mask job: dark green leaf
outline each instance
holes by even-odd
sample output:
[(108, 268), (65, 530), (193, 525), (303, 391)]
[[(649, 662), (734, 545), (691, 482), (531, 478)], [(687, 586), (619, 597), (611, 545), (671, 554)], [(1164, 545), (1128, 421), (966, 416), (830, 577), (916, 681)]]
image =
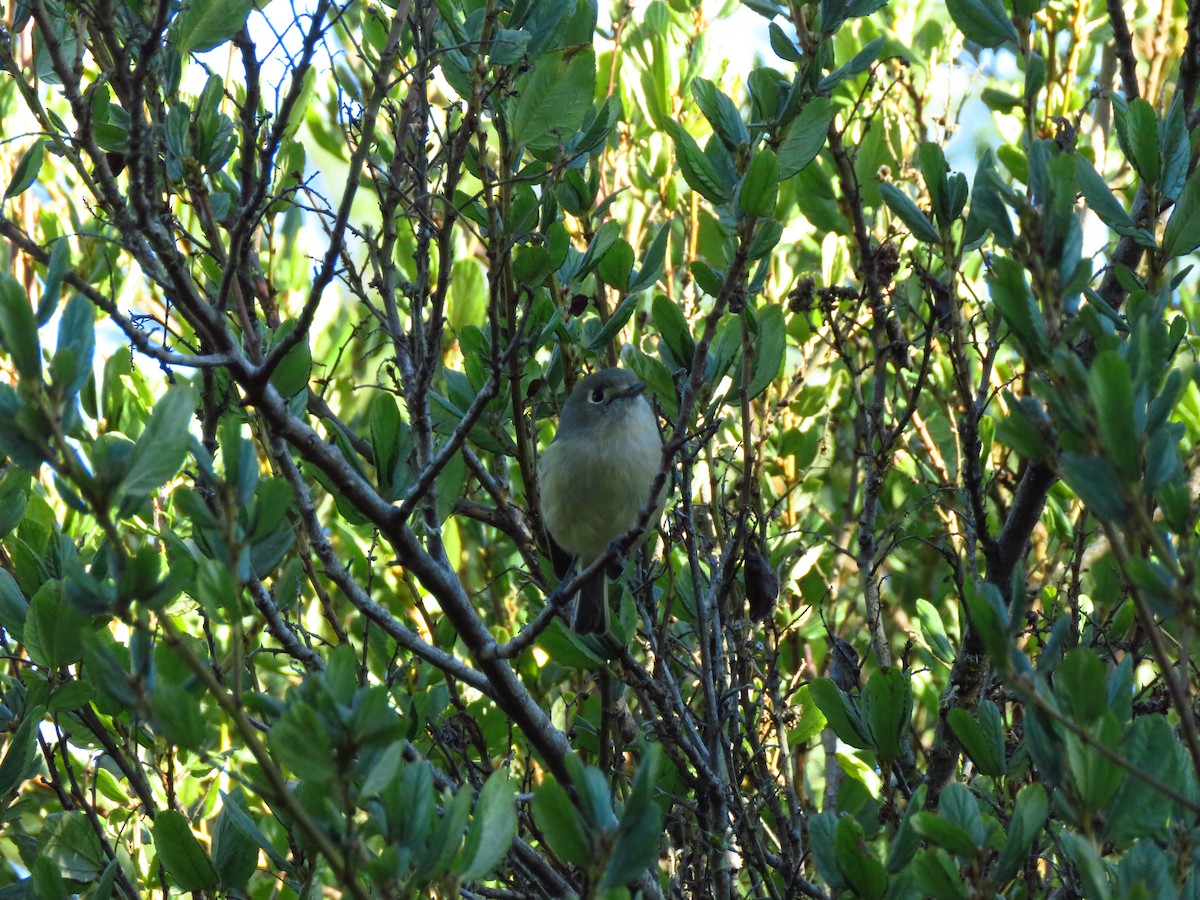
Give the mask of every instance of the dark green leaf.
[(692, 92), (698, 106), (718, 136), (731, 152), (735, 152), (738, 147), (749, 142), (750, 137), (736, 105), (713, 82), (703, 78), (698, 78), (693, 81)]
[(44, 707), (36, 706), (25, 710), (20, 724), (8, 740), (3, 758), (0, 762), (0, 813), (7, 807), (10, 793), (16, 790), (27, 778), (31, 777), (38, 765), (38, 759), (36, 755), (36, 737), (45, 711)]
[(1142, 178), (1150, 187), (1157, 188), (1162, 172), (1162, 164), (1156, 113), (1150, 103), (1139, 97), (1129, 103), (1125, 117), (1125, 127), (1131, 162)]
[(1048, 810), (1048, 801), (1045, 788), (1037, 783), (1024, 785), (1018, 794), (1008, 828), (1005, 845), (993, 871), (993, 879), (1000, 885), (1004, 885), (1017, 875), (1029, 854), (1038, 833), (1045, 821)]
[(1195, 172), (1187, 181), (1183, 188), (1167, 222), (1163, 235), (1162, 250), (1165, 257), (1169, 259), (1188, 254), (1200, 246), (1200, 172)]
[[(212, 859), (222, 887), (228, 889), (244, 888), (257, 868), (259, 846), (258, 839), (246, 830), (243, 823), (250, 820), (242, 790), (239, 786), (227, 794), (222, 794), (222, 808), (217, 818), (212, 845)], [(263, 838), (260, 832), (257, 838)]]
[(775, 21), (771, 21), (768, 27), (769, 41), (773, 51), (782, 59), (788, 62), (798, 62), (802, 57), (800, 52)]
[(498, 769), (490, 775), (480, 792), (468, 832), (457, 874), (465, 881), (477, 880), (489, 874), (507, 853), (516, 835), (518, 822), (515, 805), (515, 790), (506, 770)]
[(671, 221), (664, 222), (647, 248), (640, 267), (631, 279), (628, 289), (630, 293), (635, 293), (652, 287), (658, 279), (662, 272), (671, 228)]
[(1128, 362), (1114, 351), (1104, 351), (1097, 356), (1089, 372), (1088, 381), (1093, 404), (1099, 422), (1100, 434), (1108, 452), (1108, 458), (1126, 482), (1134, 482), (1140, 473), (1141, 437), (1134, 421), (1134, 391)]
[(621, 224), (614, 219), (610, 219), (603, 223), (594, 235), (580, 262), (572, 282), (582, 280), (594, 269), (621, 237)]
[(253, 5), (253, 0), (187, 0), (171, 25), (170, 36), (180, 53), (203, 52), (213, 49), (231, 39), (245, 24)]
[(874, 748), (883, 761), (892, 761), (900, 757), (912, 710), (912, 692), (908, 677), (904, 671), (894, 667), (884, 667), (872, 674), (863, 693), (861, 714), (872, 736)]
[(921, 241), (936, 244), (940, 242), (941, 238), (927, 214), (899, 188), (889, 183), (881, 183), (879, 187), (882, 198), (890, 210), (907, 226), (914, 237)]
[(971, 896), (956, 865), (946, 852), (939, 847), (935, 847), (917, 854), (912, 865), (915, 880), (923, 895), (938, 900), (966, 900)]
[(725, 184), (708, 158), (691, 135), (679, 123), (668, 119), (666, 126), (675, 146), (677, 162), (685, 180), (691, 188), (713, 204), (718, 205), (728, 202), (730, 198), (729, 186)]
[(1135, 229), (1135, 224), (1122, 205), (1113, 194), (1107, 183), (1083, 156), (1076, 156), (1075, 161), (1077, 183), (1088, 205), (1104, 223), (1121, 234), (1131, 234)]
[(618, 237), (611, 247), (599, 260), (596, 271), (601, 280), (610, 287), (620, 293), (624, 293), (628, 288), (632, 272), (634, 260), (634, 252), (630, 244), (623, 238)]
[(1036, 364), (1044, 362), (1049, 356), (1049, 345), (1044, 318), (1029, 286), (1024, 267), (1009, 257), (997, 257), (993, 263), (993, 273), (989, 281), (992, 297), (1006, 325), (1010, 328), (1032, 363)]
[(188, 430), (195, 406), (195, 398), (190, 388), (176, 384), (157, 402), (133, 449), (128, 472), (121, 485), (121, 491), (125, 497), (140, 498), (156, 491), (178, 472), (186, 456), (190, 441)]
[(153, 838), (159, 861), (181, 891), (208, 891), (218, 886), (218, 877), (210, 858), (192, 832), (187, 820), (181, 813), (172, 809), (162, 809), (154, 819)]
[(658, 744), (650, 743), (636, 773), (632, 789), (621, 815), (617, 842), (600, 883), (601, 890), (616, 888), (634, 881), (657, 860), (663, 833), (664, 810), (654, 800), (661, 763), (662, 751)]
[(591, 108), (595, 87), (596, 57), (591, 49), (569, 55), (557, 52), (543, 55), (533, 60), (529, 74), (518, 81), (515, 89), (516, 97), (510, 115), (511, 128), (510, 135), (514, 144), (537, 149), (553, 148), (576, 132)]
[(1019, 37), (1006, 10), (1000, 0), (948, 0), (946, 5), (951, 17), (967, 39), (986, 48), (995, 48), (1009, 42), (1015, 44), (1019, 42)]
[(55, 580), (46, 582), (31, 599), (24, 627), (24, 643), (30, 658), (36, 663), (54, 669), (77, 662), (83, 655), (83, 632), (89, 624), (89, 618), (68, 602), (64, 594), (62, 581)]
[(15, 169), (3, 198), (4, 202), (19, 195), (29, 188), (37, 180), (44, 158), (45, 140), (37, 140), (22, 156)]
[(563, 861), (571, 865), (585, 866), (592, 862), (594, 858), (591, 841), (583, 821), (566, 792), (551, 776), (547, 776), (534, 795), (532, 803), (532, 812), (535, 823), (548, 842), (552, 851)]
[(809, 101), (788, 129), (787, 134), (779, 148), (779, 176), (781, 180), (789, 178), (801, 171), (813, 160), (825, 145), (829, 127), (835, 114), (835, 107), (830, 99), (822, 97), (816, 97)]
[(24, 639), (24, 627), (28, 609), (28, 604), (17, 583), (11, 574), (6, 569), (0, 569), (0, 628), (13, 637), (21, 644)]
[(831, 91), (842, 82), (865, 72), (874, 64), (884, 43), (884, 39), (880, 37), (874, 39), (865, 45), (850, 61), (821, 79), (817, 86), (818, 91), (826, 92)]
[(755, 319), (756, 333), (752, 341), (753, 351), (750, 382), (746, 391), (748, 399), (753, 399), (759, 396), (779, 377), (786, 350), (786, 331), (782, 306), (768, 304), (759, 310)]
[(53, 382), (65, 400), (73, 399), (91, 375), (95, 341), (94, 328), (94, 311), (91, 303), (77, 293), (67, 304), (59, 323), (58, 339), (51, 367)]
[(810, 692), (813, 700), (821, 710), (829, 724), (839, 739), (852, 746), (861, 749), (870, 749), (872, 745), (869, 733), (858, 712), (852, 705), (844, 693), (829, 678), (817, 678), (810, 683)]
[(41, 355), (36, 323), (29, 297), (20, 283), (6, 272), (0, 272), (0, 343), (8, 354), (20, 376), (35, 381), (41, 381)]
[(1103, 458), (1085, 457), (1067, 451), (1062, 456), (1059, 466), (1061, 476), (1069, 488), (1102, 520), (1110, 522), (1121, 522), (1127, 511), (1127, 504), (1118, 474), (1109, 461)]
[(696, 346), (689, 329), (688, 323), (678, 305), (664, 294), (659, 293), (654, 296), (651, 311), (653, 321), (670, 355), (669, 363), (674, 367), (690, 369)]
[(858, 895), (869, 900), (879, 900), (887, 890), (888, 878), (886, 869), (876, 857), (866, 841), (863, 829), (857, 820), (849, 816), (844, 816), (837, 822), (836, 839), (837, 861), (843, 875)]
[(1163, 169), (1160, 189), (1163, 196), (1170, 200), (1176, 200), (1185, 183), (1190, 157), (1190, 143), (1182, 101), (1182, 94), (1176, 93), (1166, 117), (1159, 125), (1160, 148)]
[(740, 210), (748, 216), (757, 217), (772, 216), (775, 211), (777, 193), (779, 182), (779, 164), (775, 155), (769, 148), (763, 148), (753, 156), (738, 191), (738, 203)]
[[(982, 774), (992, 777), (1001, 777), (1005, 771), (1005, 731), (998, 707), (991, 700), (985, 699), (980, 704), (974, 719), (962, 708), (954, 708), (951, 712), (964, 714), (974, 727), (971, 745), (964, 743), (964, 747)], [(962, 722), (962, 717), (958, 717), (950, 722), (957, 738), (960, 732), (956, 724)]]
[(919, 812), (914, 815), (912, 821), (914, 830), (929, 842), (960, 856), (974, 857), (980, 848), (966, 829), (942, 815), (929, 812)]
[(171, 743), (184, 749), (196, 750), (201, 748), (205, 739), (205, 727), (197, 698), (181, 686), (167, 682), (160, 682), (155, 686), (151, 699), (151, 717), (157, 731)]
[(468, 785), (459, 789), (452, 799), (443, 798), (443, 814), (437, 822), (428, 842), (429, 856), (421, 861), (418, 871), (432, 878), (439, 877), (448, 870), (461, 846), (471, 807), (472, 791)]
[(641, 297), (630, 295), (623, 299), (621, 303), (601, 328), (588, 344), (589, 349), (595, 350), (605, 347), (627, 323), (641, 302)]

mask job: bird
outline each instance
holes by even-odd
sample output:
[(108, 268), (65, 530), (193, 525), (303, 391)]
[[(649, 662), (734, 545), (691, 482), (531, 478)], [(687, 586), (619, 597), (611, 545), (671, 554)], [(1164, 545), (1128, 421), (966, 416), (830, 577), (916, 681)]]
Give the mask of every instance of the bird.
[[(633, 528), (642, 509), (646, 507), (661, 464), (662, 444), (656, 416), (645, 395), (647, 385), (630, 371), (614, 367), (598, 370), (579, 381), (562, 408), (556, 433), (539, 460), (540, 513), (550, 538), (585, 568), (606, 552), (612, 542)], [(608, 630), (607, 574), (602, 568), (585, 581), (578, 592), (572, 626), (577, 634), (602, 634)], [(662, 512), (662, 497), (646, 532), (653, 528)]]

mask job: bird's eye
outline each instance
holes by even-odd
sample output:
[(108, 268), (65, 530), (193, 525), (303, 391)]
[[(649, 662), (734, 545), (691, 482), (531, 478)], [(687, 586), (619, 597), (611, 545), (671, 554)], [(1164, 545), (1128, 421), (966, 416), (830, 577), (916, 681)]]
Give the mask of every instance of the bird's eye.
[(599, 404), (603, 402), (605, 398), (605, 394), (603, 388), (595, 388), (589, 396), (590, 403)]

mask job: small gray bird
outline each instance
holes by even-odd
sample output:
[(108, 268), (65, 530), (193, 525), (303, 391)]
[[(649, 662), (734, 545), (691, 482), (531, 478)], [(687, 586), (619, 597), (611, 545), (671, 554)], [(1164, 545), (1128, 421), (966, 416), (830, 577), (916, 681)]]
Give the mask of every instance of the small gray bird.
[[(582, 379), (564, 404), (556, 436), (541, 456), (539, 467), (541, 515), (551, 538), (585, 567), (606, 552), (612, 541), (630, 531), (647, 502), (660, 465), (662, 446), (656, 418), (643, 393), (647, 386), (629, 371), (608, 367)], [(572, 625), (579, 634), (602, 633), (608, 630), (607, 578), (603, 569), (581, 585)], [(657, 524), (653, 518), (648, 529)]]

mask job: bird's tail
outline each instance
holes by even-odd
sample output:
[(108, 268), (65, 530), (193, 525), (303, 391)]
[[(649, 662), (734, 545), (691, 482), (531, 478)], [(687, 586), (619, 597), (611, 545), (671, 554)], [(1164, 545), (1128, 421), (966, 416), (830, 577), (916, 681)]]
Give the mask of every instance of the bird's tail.
[(584, 582), (577, 595), (577, 601), (572, 626), (577, 634), (601, 634), (608, 630), (609, 620), (607, 596), (607, 577), (603, 571), (599, 571)]

